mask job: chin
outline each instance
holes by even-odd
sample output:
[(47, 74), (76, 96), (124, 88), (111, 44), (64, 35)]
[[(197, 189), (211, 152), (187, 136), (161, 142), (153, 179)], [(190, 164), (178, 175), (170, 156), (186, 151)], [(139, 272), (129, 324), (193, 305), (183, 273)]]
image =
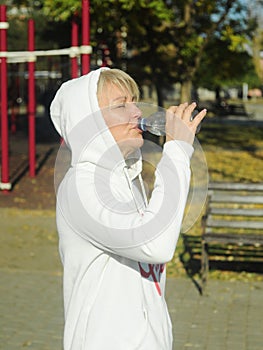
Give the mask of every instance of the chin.
[(133, 140), (129, 140), (130, 143), (132, 148), (135, 150), (142, 147), (144, 143), (144, 140), (141, 135), (140, 137), (132, 139)]
[(121, 146), (119, 143), (119, 146), (125, 158), (129, 155), (142, 147), (144, 143), (144, 139), (141, 137), (136, 138), (130, 139), (122, 143)]

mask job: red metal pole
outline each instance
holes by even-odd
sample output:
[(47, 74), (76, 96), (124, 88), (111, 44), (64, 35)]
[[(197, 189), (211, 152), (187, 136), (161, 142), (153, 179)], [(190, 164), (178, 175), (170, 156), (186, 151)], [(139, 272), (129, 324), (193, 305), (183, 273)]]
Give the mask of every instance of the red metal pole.
[[(35, 95), (35, 57), (33, 54), (32, 57), (29, 57), (28, 64), (28, 141), (29, 163), (29, 177), (35, 177), (36, 167), (36, 162), (35, 158), (36, 153), (35, 136), (35, 114), (36, 110)], [(35, 51), (34, 30), (35, 32), (34, 20), (29, 19), (28, 24), (28, 51)]]
[(0, 101), (1, 109), (1, 141), (2, 155), (1, 166), (2, 164), (0, 189), (6, 191), (11, 189), (11, 185), (9, 181), (9, 146), (8, 123), (8, 114), (7, 81), (7, 59), (6, 55), (7, 49), (7, 30), (8, 26), (6, 14), (6, 5), (0, 5), (0, 60), (1, 65), (0, 69), (1, 89), (1, 103)]
[(82, 51), (83, 49), (82, 58), (82, 75), (87, 74), (90, 70), (90, 55), (88, 46), (90, 45), (90, 27), (89, 6), (89, 0), (82, 0)]
[[(75, 47), (78, 47), (78, 28), (77, 19), (77, 15), (74, 15), (74, 17), (72, 21), (71, 40), (71, 44), (73, 49), (73, 51)], [(73, 52), (71, 58), (71, 74), (72, 78), (77, 78), (78, 76), (78, 59), (76, 55), (75, 56), (74, 51)]]

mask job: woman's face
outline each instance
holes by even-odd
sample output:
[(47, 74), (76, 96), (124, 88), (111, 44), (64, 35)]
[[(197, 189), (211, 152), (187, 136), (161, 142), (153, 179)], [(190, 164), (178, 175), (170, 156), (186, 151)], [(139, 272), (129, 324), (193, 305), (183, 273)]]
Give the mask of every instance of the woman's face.
[(141, 110), (137, 106), (134, 100), (134, 97), (130, 95), (130, 93), (119, 89), (116, 85), (108, 84), (105, 88), (103, 94), (98, 96), (98, 102), (106, 123), (116, 142), (119, 146), (124, 156), (125, 157), (143, 145), (142, 131), (138, 127), (138, 120), (142, 114)]

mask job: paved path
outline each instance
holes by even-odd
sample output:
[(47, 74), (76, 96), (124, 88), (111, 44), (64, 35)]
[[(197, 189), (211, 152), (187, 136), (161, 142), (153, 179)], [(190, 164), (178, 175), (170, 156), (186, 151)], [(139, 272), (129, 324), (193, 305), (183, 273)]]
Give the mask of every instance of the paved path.
[(263, 350), (263, 328), (262, 315), (263, 287), (262, 282), (251, 282), (247, 283), (238, 281), (234, 282), (229, 282), (213, 280), (209, 280), (206, 296), (200, 296), (190, 279), (173, 279), (168, 281), (167, 296), (168, 304), (174, 328), (174, 350), (189, 349), (212, 350)]
[[(210, 280), (208, 286), (206, 296), (201, 296), (190, 279), (184, 278), (168, 279), (167, 286), (167, 300), (174, 328), (174, 350), (190, 349), (211, 350), (262, 350), (263, 338), (262, 305), (263, 291), (262, 282), (229, 282)], [(38, 350), (62, 350), (63, 313), (62, 304), (61, 275), (43, 272), (24, 271), (0, 269), (0, 349), (7, 350), (29, 349)]]
[(63, 316), (62, 305), (61, 282), (61, 276), (55, 276), (49, 273), (42, 272), (18, 271), (6, 270), (0, 269), (0, 278), (1, 282), (0, 289), (0, 350), (7, 350), (29, 349), (36, 350), (62, 350), (62, 340)]

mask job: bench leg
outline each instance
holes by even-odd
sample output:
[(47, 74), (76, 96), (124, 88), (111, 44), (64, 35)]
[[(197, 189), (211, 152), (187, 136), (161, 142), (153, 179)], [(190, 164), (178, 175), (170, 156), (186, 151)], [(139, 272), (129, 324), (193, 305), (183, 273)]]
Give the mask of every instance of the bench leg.
[(207, 244), (203, 239), (202, 241), (202, 247), (201, 264), (201, 272), (202, 290), (202, 295), (207, 283), (208, 274), (209, 270), (209, 265), (208, 248)]

